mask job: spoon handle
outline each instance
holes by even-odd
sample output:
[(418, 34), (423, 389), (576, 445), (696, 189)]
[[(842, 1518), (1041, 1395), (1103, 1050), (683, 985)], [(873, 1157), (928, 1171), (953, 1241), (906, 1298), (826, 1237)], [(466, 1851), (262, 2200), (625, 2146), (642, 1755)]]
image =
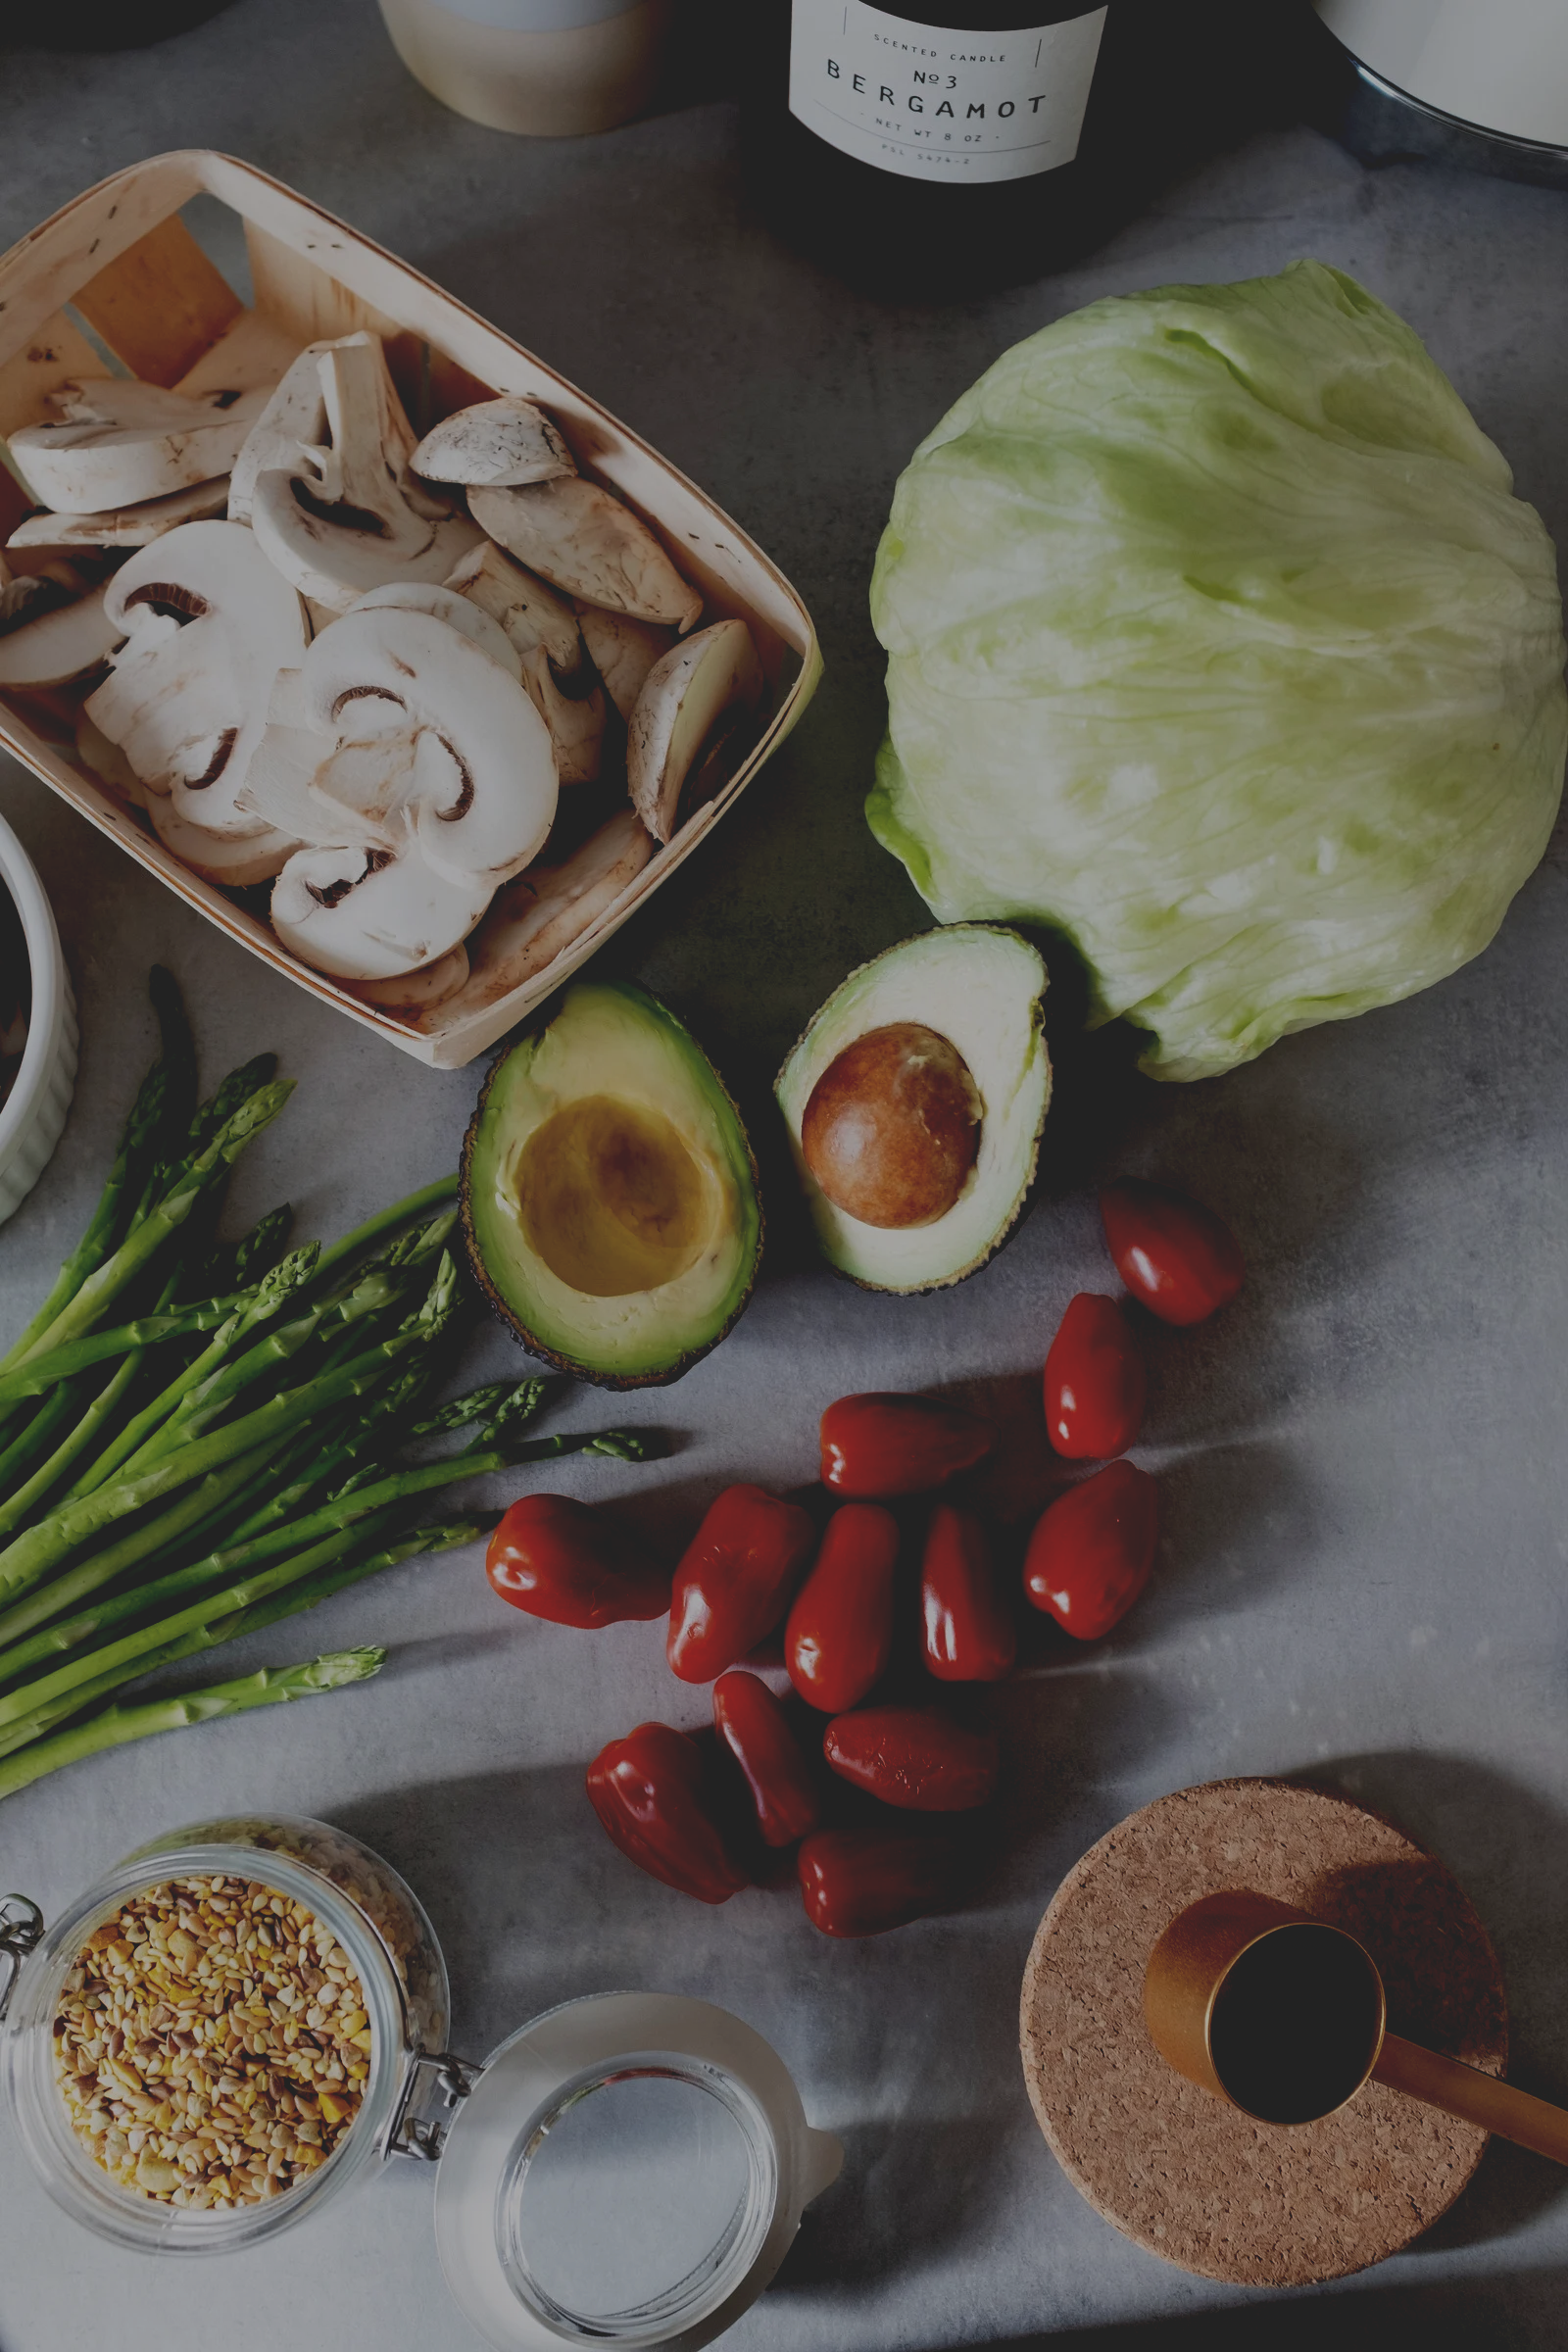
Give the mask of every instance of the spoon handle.
[(1404, 2094), (1568, 2166), (1568, 2112), (1463, 2063), (1425, 2049), (1399, 2036), (1387, 2034), (1372, 2078)]

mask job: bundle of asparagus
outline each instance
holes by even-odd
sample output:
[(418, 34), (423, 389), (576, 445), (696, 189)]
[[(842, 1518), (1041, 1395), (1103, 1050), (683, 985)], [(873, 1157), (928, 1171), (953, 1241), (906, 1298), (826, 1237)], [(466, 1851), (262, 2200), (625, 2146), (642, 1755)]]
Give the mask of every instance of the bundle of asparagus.
[[(213, 1233), (228, 1169), (292, 1092), (269, 1055), (242, 1065), (198, 1108), (191, 1044), (172, 980), (153, 973), (164, 1048), (137, 1096), (99, 1206), (37, 1314), (0, 1362), (0, 1797), (74, 1759), (155, 1731), (343, 1685), (376, 1672), (384, 1652), (361, 1649), (132, 1707), (98, 1704), (130, 1681), (300, 1611), (393, 1563), (478, 1540), (494, 1521), (469, 1512), (408, 1528), (408, 1503), (454, 1481), (574, 1450), (642, 1459), (641, 1441), (615, 1431), (539, 1439), (524, 1435), (544, 1400), (542, 1380), (489, 1386), (427, 1411), (461, 1331), (464, 1304), (448, 1240), (455, 1218), (456, 1176), (438, 1179), (331, 1245), (286, 1249), (291, 1210), (274, 1209), (237, 1246), (214, 1246)], [(402, 1448), (453, 1430), (466, 1433), (458, 1452), (409, 1464)]]

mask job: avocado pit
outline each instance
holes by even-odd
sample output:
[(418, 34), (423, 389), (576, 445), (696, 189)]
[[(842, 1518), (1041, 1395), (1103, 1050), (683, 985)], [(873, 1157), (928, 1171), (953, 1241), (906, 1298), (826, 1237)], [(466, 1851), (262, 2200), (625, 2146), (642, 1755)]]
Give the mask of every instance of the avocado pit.
[(801, 1150), (810, 1175), (835, 1208), (864, 1224), (884, 1229), (910, 1229), (933, 1223), (951, 1210), (968, 1184), (980, 1150), (982, 1102), (968, 1063), (949, 1039), (920, 1022), (901, 1021), (874, 1028), (848, 1044), (822, 1072), (808, 1098), (801, 1128)]

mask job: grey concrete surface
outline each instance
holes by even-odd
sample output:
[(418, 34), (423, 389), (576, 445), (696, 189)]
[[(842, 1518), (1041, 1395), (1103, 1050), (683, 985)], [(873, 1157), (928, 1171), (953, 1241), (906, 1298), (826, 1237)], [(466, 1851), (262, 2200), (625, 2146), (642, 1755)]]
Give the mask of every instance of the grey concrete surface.
[[(1252, 1267), (1244, 1299), (1211, 1330), (1151, 1336), (1152, 1404), (1143, 1458), (1163, 1477), (1168, 1534), (1147, 1600), (1104, 1647), (997, 1696), (1016, 1767), (1007, 1859), (975, 1910), (862, 1946), (815, 1937), (789, 1894), (749, 1893), (710, 1913), (633, 1873), (597, 1834), (581, 1794), (582, 1764), (607, 1737), (651, 1714), (693, 1723), (702, 1700), (671, 1684), (652, 1627), (572, 1637), (497, 1608), (471, 1556), (406, 1569), (249, 1646), (256, 1662), (381, 1638), (393, 1660), (366, 1690), (149, 1744), (42, 1784), (0, 1813), (0, 1881), (56, 1907), (119, 1855), (184, 1818), (266, 1805), (325, 1815), (369, 1838), (422, 1891), (453, 1965), (459, 2047), (479, 2053), (546, 2004), (611, 1984), (680, 1988), (724, 2001), (771, 2036), (849, 2158), (769, 2294), (734, 2333), (737, 2352), (881, 2352), (941, 2345), (1070, 2343), (1097, 2352), (1425, 2342), (1542, 2348), (1562, 2343), (1568, 2207), (1552, 2167), (1500, 2147), (1447, 2223), (1374, 2277), (1265, 2304), (1184, 2277), (1125, 2243), (1078, 2200), (1031, 2122), (1016, 2063), (1016, 1984), (1035, 1923), (1064, 1869), (1119, 1816), (1169, 1788), (1222, 1774), (1317, 1770), (1397, 1817), (1454, 1866), (1500, 1943), (1513, 2001), (1518, 2080), (1568, 2096), (1568, 1750), (1563, 1732), (1568, 1451), (1563, 1443), (1568, 883), (1560, 839), (1481, 961), (1406, 1006), (1290, 1041), (1222, 1083), (1165, 1091), (1128, 1076), (1114, 1038), (1080, 1048), (1063, 988), (1053, 1016), (1062, 1078), (1039, 1202), (1018, 1241), (980, 1278), (927, 1301), (881, 1300), (836, 1286), (804, 1252), (779, 1171), (766, 1084), (783, 1049), (844, 971), (924, 921), (900, 869), (871, 844), (858, 812), (883, 712), (865, 581), (895, 474), (921, 432), (1007, 341), (1103, 291), (1263, 270), (1312, 253), (1360, 274), (1423, 331), (1561, 538), (1568, 515), (1562, 387), (1568, 376), (1568, 211), (1561, 197), (1407, 168), (1370, 176), (1310, 131), (1271, 133), (1203, 167), (1073, 274), (953, 311), (889, 310), (851, 296), (770, 243), (739, 202), (735, 114), (717, 101), (576, 146), (516, 144), (447, 116), (402, 74), (370, 0), (245, 0), (176, 45), (127, 57), (0, 56), (0, 243), (121, 164), (189, 142), (236, 150), (351, 219), (590, 387), (711, 490), (783, 564), (819, 618), (828, 675), (806, 725), (717, 837), (606, 956), (684, 1010), (740, 1095), (763, 1150), (775, 1242), (755, 1303), (728, 1345), (677, 1387), (616, 1409), (673, 1435), (670, 1458), (638, 1471), (566, 1465), (550, 1483), (579, 1495), (641, 1495), (668, 1530), (737, 1474), (789, 1484), (811, 1475), (816, 1413), (843, 1391), (1035, 1372), (1066, 1298), (1105, 1280), (1090, 1186), (1112, 1166), (1186, 1181), (1234, 1219)], [(241, 1172), (234, 1213), (292, 1197), (304, 1231), (329, 1232), (452, 1160), (479, 1074), (426, 1075), (246, 960), (11, 766), (0, 796), (50, 886), (80, 988), (85, 1047), (75, 1111), (46, 1182), (0, 1238), (0, 1330), (17, 1326), (83, 1218), (151, 1039), (141, 978), (156, 956), (182, 978), (210, 1074), (272, 1046), (300, 1093)], [(348, 2352), (423, 2352), (467, 2341), (436, 2270), (427, 2176), (402, 2167), (318, 2225), (221, 2268), (146, 2263), (79, 2233), (43, 2198), (0, 2117), (0, 2345), (4, 2352), (331, 2343)], [(485, 1334), (472, 1360), (499, 1371), (509, 1349)], [(579, 1427), (603, 1414), (587, 1393), (565, 1409)]]

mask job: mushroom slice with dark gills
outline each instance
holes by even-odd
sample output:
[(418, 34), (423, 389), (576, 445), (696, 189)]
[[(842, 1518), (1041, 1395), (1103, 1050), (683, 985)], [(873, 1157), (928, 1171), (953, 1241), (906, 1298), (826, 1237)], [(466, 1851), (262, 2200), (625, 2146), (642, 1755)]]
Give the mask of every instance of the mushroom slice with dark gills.
[(104, 600), (106, 621), (124, 638), (107, 680), (87, 699), (87, 714), (150, 792), (170, 797), (181, 822), (220, 836), (255, 833), (260, 819), (238, 797), (266, 728), (270, 691), (278, 670), (297, 668), (305, 654), (309, 630), (299, 597), (270, 564), (251, 531), (230, 522), (212, 520), (186, 524), (138, 551), (114, 576)]
[(375, 336), (364, 332), (307, 350), (282, 381), (236, 464), (229, 514), (246, 510), (265, 554), (303, 596), (335, 612), (343, 613), (366, 592), (394, 581), (442, 582), (481, 534), (475, 525), (419, 483), (409, 469), (415, 438)]
[(437, 616), (379, 604), (347, 614), (316, 638), (296, 676), (277, 682), (273, 721), (251, 772), (246, 797), (254, 817), (310, 841), (282, 869), (271, 900), (272, 926), (285, 945), (318, 969), (358, 980), (379, 980), (414, 970), (448, 953), (479, 920), (497, 888), (531, 863), (556, 815), (557, 780), (550, 735), (516, 677), (483, 647)]

